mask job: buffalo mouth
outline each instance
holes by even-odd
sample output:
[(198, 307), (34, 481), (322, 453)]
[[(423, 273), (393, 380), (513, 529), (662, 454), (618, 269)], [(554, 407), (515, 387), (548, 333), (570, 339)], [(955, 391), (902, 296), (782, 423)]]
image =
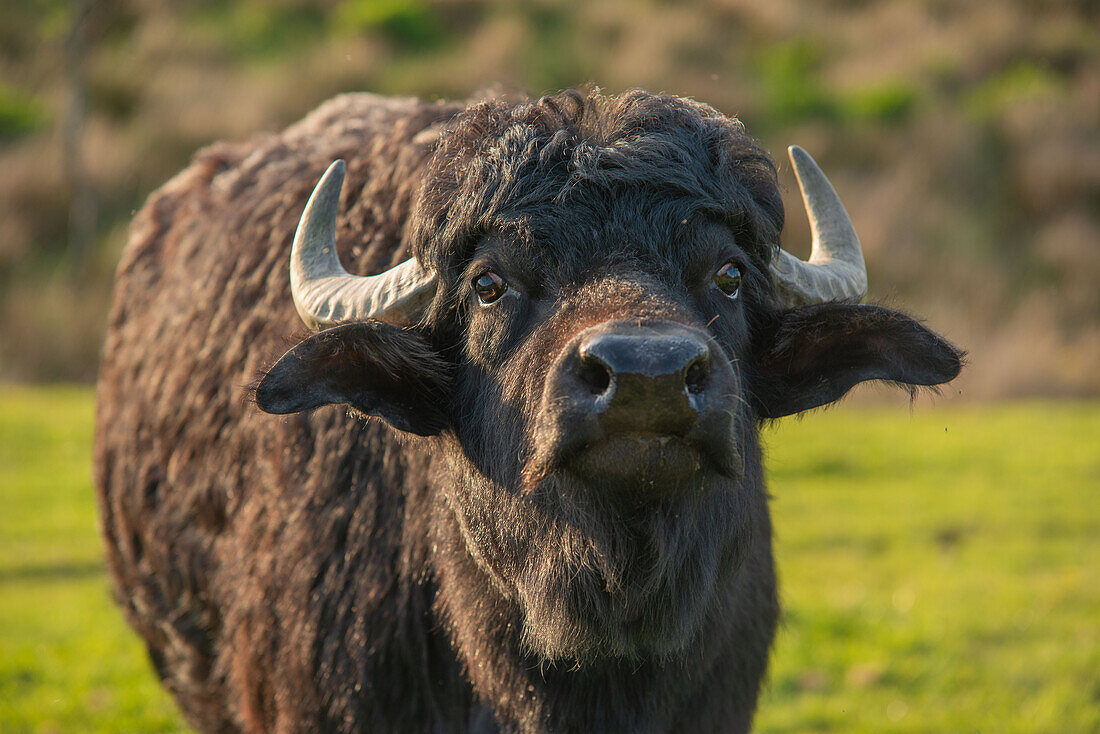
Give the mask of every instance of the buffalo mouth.
[(727, 411), (701, 423), (687, 435), (647, 432), (626, 432), (608, 433), (600, 428), (596, 420), (560, 421), (549, 415), (539, 428), (534, 460), (528, 471), (528, 479), (537, 482), (551, 475), (563, 475), (572, 479), (570, 486), (580, 485), (595, 491), (641, 502), (654, 501), (700, 490), (712, 484), (713, 479), (738, 480), (742, 472), (742, 463), (735, 439), (735, 422)]
[(613, 435), (578, 447), (573, 451), (571, 459), (563, 464), (563, 469), (574, 475), (587, 485), (604, 487), (617, 493), (629, 494), (640, 499), (653, 499), (682, 491), (697, 484), (696, 478), (711, 469), (709, 460), (697, 446), (679, 437), (637, 433)]

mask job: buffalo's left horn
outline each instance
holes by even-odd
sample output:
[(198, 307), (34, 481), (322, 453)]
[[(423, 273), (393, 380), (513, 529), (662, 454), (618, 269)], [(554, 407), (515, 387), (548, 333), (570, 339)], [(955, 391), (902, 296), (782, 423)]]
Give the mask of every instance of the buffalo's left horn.
[(415, 323), (435, 293), (436, 278), (420, 266), (415, 259), (410, 259), (378, 275), (356, 276), (348, 273), (339, 262), (335, 240), (336, 218), (345, 170), (344, 160), (336, 160), (328, 168), (307, 202), (294, 238), (290, 267), (290, 277), (293, 300), (299, 314), (308, 327), (317, 331), (345, 322), (375, 319), (401, 325)]
[(802, 194), (812, 233), (812, 253), (809, 261), (805, 262), (781, 249), (772, 263), (772, 270), (780, 297), (791, 307), (837, 300), (859, 301), (865, 296), (867, 288), (867, 273), (859, 241), (849, 217), (834, 188), (811, 156), (799, 146), (790, 146), (788, 151)]

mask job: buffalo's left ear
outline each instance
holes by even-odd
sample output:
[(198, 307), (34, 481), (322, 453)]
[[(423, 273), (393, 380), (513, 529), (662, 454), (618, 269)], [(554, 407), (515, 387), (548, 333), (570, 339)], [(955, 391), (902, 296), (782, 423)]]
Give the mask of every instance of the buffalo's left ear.
[(827, 304), (789, 310), (781, 315), (776, 322), (760, 326), (754, 337), (751, 394), (758, 416), (776, 418), (821, 406), (839, 399), (856, 384), (870, 380), (885, 380), (908, 386), (929, 386), (948, 382), (959, 374), (963, 353), (945, 339), (902, 313), (877, 306), (861, 305)]
[(447, 366), (422, 337), (413, 332), (375, 321), (341, 325), (315, 334), (288, 351), (260, 380), (255, 390), (256, 404), (267, 413), (284, 414), (304, 411), (328, 404), (345, 403), (366, 414), (380, 417), (395, 428), (420, 435), (434, 435), (444, 427), (446, 419), (446, 395), (449, 382)]

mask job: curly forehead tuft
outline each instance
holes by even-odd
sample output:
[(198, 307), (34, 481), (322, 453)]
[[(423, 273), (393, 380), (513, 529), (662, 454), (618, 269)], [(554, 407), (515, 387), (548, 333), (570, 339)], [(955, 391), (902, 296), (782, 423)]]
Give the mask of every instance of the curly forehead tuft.
[(606, 97), (597, 90), (569, 90), (536, 100), (494, 99), (471, 106), (447, 125), (430, 165), (410, 224), (409, 241), (418, 259), (443, 275), (468, 258), (479, 237), (486, 232), (541, 223), (543, 227), (575, 230), (587, 221), (601, 218), (616, 201), (658, 201), (670, 219), (705, 215), (729, 222), (746, 235), (742, 245), (766, 262), (778, 240), (784, 216), (773, 159), (746, 133), (741, 122), (695, 100), (636, 91)]

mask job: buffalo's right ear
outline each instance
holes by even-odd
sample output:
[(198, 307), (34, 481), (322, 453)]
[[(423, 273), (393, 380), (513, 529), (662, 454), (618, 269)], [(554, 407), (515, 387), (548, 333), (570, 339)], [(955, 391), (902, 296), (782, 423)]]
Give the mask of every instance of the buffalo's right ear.
[(309, 410), (323, 405), (345, 403), (365, 414), (380, 417), (395, 428), (420, 435), (434, 435), (444, 427), (446, 420), (445, 400), (449, 379), (447, 365), (419, 334), (376, 321), (341, 325), (315, 334), (288, 351), (260, 380), (254, 393), (258, 407), (268, 413), (285, 414)]

